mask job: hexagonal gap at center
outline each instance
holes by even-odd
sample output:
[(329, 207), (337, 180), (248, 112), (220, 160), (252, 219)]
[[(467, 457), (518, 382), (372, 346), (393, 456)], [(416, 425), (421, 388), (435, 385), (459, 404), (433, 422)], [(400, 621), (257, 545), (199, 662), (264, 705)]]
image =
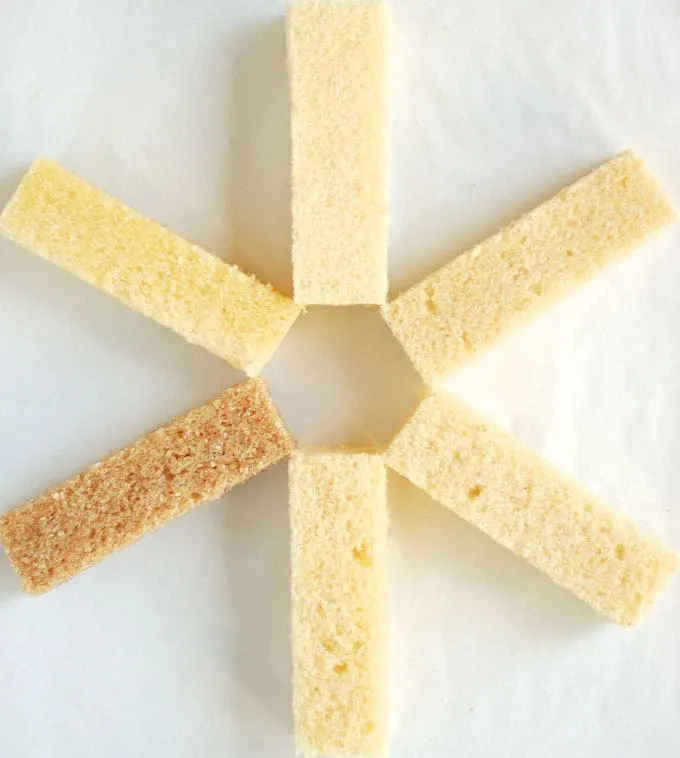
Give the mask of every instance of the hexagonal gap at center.
[(426, 390), (407, 357), (385, 323), (378, 309), (370, 307), (312, 307), (300, 317), (264, 372), (274, 398), (292, 433), (302, 445), (345, 445), (378, 447), (386, 444), (414, 409)]

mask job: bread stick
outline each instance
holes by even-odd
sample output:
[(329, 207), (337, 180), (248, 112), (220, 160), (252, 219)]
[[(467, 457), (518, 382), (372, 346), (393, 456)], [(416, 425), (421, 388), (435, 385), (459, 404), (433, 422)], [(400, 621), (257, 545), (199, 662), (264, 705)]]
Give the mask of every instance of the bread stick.
[(47, 591), (155, 529), (206, 501), (217, 499), (228, 490), (250, 478), (288, 454), (294, 446), (261, 379), (250, 379), (235, 385), (205, 404), (190, 411), (124, 449), (102, 460), (63, 484), (0, 517), (0, 539), (27, 592), (37, 594)]
[(382, 310), (386, 321), (424, 379), (431, 385), (441, 382), (455, 369), (489, 346), (504, 333), (530, 319), (557, 299), (642, 242), (648, 236), (673, 220), (676, 214), (663, 192), (640, 159), (631, 152), (625, 152), (592, 172), (480, 244), (467, 251), (396, 298)]
[(634, 625), (652, 603), (678, 566), (678, 556), (659, 542), (643, 533), (629, 519), (612, 511), (511, 436), (498, 429), (448, 394), (438, 393), (427, 398), (391, 443), (385, 458), (387, 465), (421, 488), (434, 499), (522, 557), (597, 610), (622, 625)]
[(192, 244), (97, 189), (48, 159), (38, 159), (30, 168), (0, 218), (0, 233), (179, 334), (190, 342), (200, 345), (251, 376), (259, 373), (300, 313), (298, 306), (272, 288)]
[(294, 298), (301, 305), (353, 305), (384, 304), (387, 292), (387, 223), (388, 186), (387, 173), (388, 92), (387, 81), (388, 10), (384, 2), (295, 2), (289, 6), (287, 23), (292, 115), (292, 195)]
[(384, 466), (380, 456), (361, 452), (321, 450), (296, 451), (290, 462), (290, 497), (292, 544), (292, 632), (295, 728), (298, 747), (304, 754), (353, 755), (374, 755), (383, 752), (387, 737), (387, 561), (386, 546), (387, 520)]

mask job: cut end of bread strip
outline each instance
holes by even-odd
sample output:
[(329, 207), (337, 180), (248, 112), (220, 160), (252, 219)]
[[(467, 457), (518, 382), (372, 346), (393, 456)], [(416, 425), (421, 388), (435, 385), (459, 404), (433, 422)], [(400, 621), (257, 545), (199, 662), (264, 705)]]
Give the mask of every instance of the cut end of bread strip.
[(233, 487), (244, 482), (291, 452), (293, 443), (261, 379), (250, 379), (237, 384), (205, 404), (190, 411), (117, 453), (103, 460), (61, 485), (0, 517), (0, 539), (27, 592), (37, 594), (47, 591), (203, 502), (216, 499)]
[(300, 313), (299, 307), (269, 286), (201, 249), (119, 202), (48, 159), (39, 159), (34, 162), (0, 217), (0, 233), (179, 334), (190, 342), (201, 346), (252, 376), (257, 375), (267, 362)]
[(387, 465), (408, 479), (436, 500), (527, 561), (610, 619), (627, 626), (635, 624), (654, 601), (678, 566), (678, 555), (653, 538), (645, 534), (628, 519), (614, 512), (556, 470), (516, 439), (502, 431), (448, 394), (436, 393), (425, 399), (389, 447), (385, 459)]
[(388, 730), (387, 639), (388, 596), (386, 539), (387, 535), (386, 476), (380, 455), (345, 450), (309, 449), (294, 452), (290, 461), (290, 494), (292, 573), (292, 634), (295, 730), (299, 750), (305, 754), (380, 756), (385, 750)]
[(384, 317), (416, 368), (429, 384), (435, 385), (446, 379), (451, 372), (488, 347), (501, 335), (533, 317), (558, 298), (589, 279), (605, 266), (642, 242), (647, 237), (675, 219), (675, 212), (662, 190), (639, 158), (630, 150), (609, 161), (485, 241), (469, 250), (404, 293), (382, 309)]
[(288, 58), (292, 113), (292, 191), (294, 298), (301, 305), (380, 305), (386, 302), (387, 288), (388, 172), (388, 58), (389, 12), (385, 2), (302, 2), (289, 5), (287, 16)]

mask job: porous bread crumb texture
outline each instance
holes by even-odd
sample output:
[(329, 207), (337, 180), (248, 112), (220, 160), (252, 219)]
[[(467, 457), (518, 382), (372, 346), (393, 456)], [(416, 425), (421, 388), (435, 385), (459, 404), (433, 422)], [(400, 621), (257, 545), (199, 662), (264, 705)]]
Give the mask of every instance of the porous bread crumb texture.
[(678, 566), (678, 556), (658, 541), (642, 533), (630, 520), (614, 512), (557, 471), (516, 439), (491, 425), (482, 417), (449, 395), (440, 392), (426, 398), (393, 441), (386, 454), (386, 464), (421, 488), (433, 498), (523, 558), (603, 614), (622, 625), (634, 625), (653, 602)]
[(27, 592), (40, 594), (71, 578), (76, 574), (203, 502), (219, 498), (222, 494), (280, 460), (292, 450), (293, 443), (261, 379), (249, 379), (230, 388), (210, 401), (180, 417), (59, 486), (0, 517), (0, 539)]
[(290, 495), (292, 574), (292, 634), (295, 731), (298, 749), (307, 755), (379, 755), (385, 751), (388, 731), (387, 638), (388, 593), (386, 540), (387, 536), (386, 477), (381, 456), (355, 451), (314, 449), (295, 451), (290, 462)]
[(506, 331), (525, 322), (568, 291), (589, 279), (603, 267), (643, 241), (648, 235), (674, 220), (675, 213), (665, 195), (639, 158), (631, 152), (625, 152), (592, 172), (480, 244), (459, 256), (384, 307), (383, 315), (418, 371), (430, 385), (445, 379), (453, 370), (490, 345)]
[(299, 314), (299, 307), (269, 286), (192, 244), (97, 189), (48, 159), (38, 159), (33, 164), (0, 218), (0, 233), (179, 334), (192, 343), (198, 344), (252, 376), (262, 369)]
[(294, 297), (302, 305), (350, 305), (385, 304), (387, 294), (388, 162), (388, 55), (389, 11), (383, 2), (301, 2), (290, 5), (287, 14), (288, 59), (292, 117), (292, 193)]

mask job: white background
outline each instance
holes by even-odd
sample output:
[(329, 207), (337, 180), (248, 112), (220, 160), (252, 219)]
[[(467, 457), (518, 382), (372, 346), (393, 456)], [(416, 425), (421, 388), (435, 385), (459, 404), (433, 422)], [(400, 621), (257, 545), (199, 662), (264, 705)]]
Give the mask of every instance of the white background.
[[(24, 597), (6, 559), (0, 557), (0, 755), (4, 758), (293, 756), (290, 702), (288, 538), (285, 465), (280, 465), (213, 504), (204, 506), (40, 599)], [(5, 203), (31, 159), (44, 153), (176, 231), (290, 292), (289, 144), (282, 0), (126, 0), (122, 2), (3, 0), (0, 4), (0, 202)], [(390, 273), (395, 293), (627, 146), (644, 156), (676, 202), (680, 200), (680, 4), (671, 0), (418, 0), (395, 0)], [(620, 630), (395, 476), (391, 484), (393, 675), (393, 756), (672, 758), (680, 754), (680, 580), (676, 580), (637, 631)], [(676, 229), (649, 243), (454, 377), (450, 387), (642, 525), (680, 548), (680, 295), (680, 232)], [(0, 245), (0, 511), (5, 511), (241, 378), (224, 363), (4, 240)], [(303, 442), (385, 442), (415, 403), (422, 387), (375, 310), (313, 309), (293, 330), (264, 374), (291, 428)]]

